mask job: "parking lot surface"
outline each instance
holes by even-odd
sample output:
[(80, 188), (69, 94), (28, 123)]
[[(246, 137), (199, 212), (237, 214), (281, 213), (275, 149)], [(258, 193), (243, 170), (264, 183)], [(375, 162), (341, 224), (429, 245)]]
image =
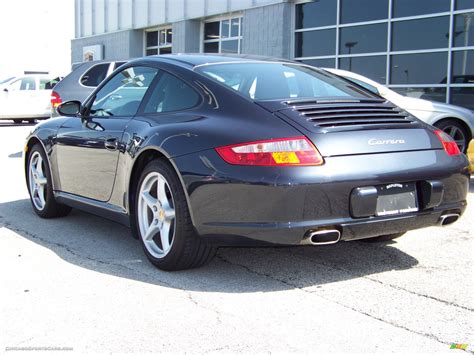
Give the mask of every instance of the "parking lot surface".
[(137, 240), (132, 238), (129, 229), (115, 223), (75, 210), (68, 217), (44, 221), (33, 213), (24, 181), (22, 154), (24, 139), (33, 126), (0, 124), (0, 353), (13, 348), (66, 348), (78, 352), (162, 352), (177, 351), (194, 353), (231, 352), (434, 352), (455, 353), (463, 351), (450, 349), (452, 343), (468, 344), (467, 352), (474, 353), (474, 239), (474, 180), (468, 197), (470, 206), (459, 222), (445, 228), (436, 227), (410, 232), (399, 240), (387, 243), (345, 242), (328, 246), (287, 248), (223, 248), (208, 266), (194, 270), (170, 273), (157, 270), (146, 260)]

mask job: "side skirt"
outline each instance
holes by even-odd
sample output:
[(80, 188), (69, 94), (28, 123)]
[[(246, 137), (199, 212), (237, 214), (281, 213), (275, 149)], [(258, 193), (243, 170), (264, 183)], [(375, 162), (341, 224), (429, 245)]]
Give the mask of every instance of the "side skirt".
[(67, 193), (54, 191), (54, 194), (57, 201), (58, 202), (63, 204), (83, 211), (89, 213), (99, 216), (124, 225), (130, 228), (130, 219), (128, 214), (124, 210), (117, 206), (108, 203), (95, 200)]

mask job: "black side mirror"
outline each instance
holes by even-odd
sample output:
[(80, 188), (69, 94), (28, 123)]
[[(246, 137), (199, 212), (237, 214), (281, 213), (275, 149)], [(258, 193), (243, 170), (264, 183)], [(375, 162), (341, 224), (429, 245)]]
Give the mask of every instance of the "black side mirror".
[(67, 116), (71, 116), (73, 117), (79, 115), (81, 112), (82, 106), (80, 101), (68, 101), (63, 103), (57, 107), (57, 110), (60, 115)]
[(4, 88), (3, 91), (5, 92), (9, 92), (8, 88)]

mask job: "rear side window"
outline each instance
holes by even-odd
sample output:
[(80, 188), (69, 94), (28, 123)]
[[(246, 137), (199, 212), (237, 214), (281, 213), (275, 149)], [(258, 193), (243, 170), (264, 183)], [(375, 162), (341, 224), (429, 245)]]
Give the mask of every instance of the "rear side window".
[(159, 81), (151, 93), (150, 98), (145, 107), (144, 113), (156, 113), (180, 111), (192, 108), (198, 104), (200, 100), (200, 96), (196, 91), (183, 81), (170, 74), (164, 72), (160, 78)]
[(114, 66), (114, 70), (121, 66), (122, 65), (126, 63), (127, 62), (115, 62)]
[(36, 85), (35, 78), (33, 77), (25, 77), (21, 79), (19, 79), (10, 84), (9, 87), (10, 90), (18, 90), (22, 91), (29, 90), (34, 90), (36, 89)]
[(80, 80), (81, 84), (85, 86), (92, 87), (96, 87), (106, 78), (110, 63), (105, 63), (103, 64), (99, 64), (92, 67), (87, 71), (83, 75)]

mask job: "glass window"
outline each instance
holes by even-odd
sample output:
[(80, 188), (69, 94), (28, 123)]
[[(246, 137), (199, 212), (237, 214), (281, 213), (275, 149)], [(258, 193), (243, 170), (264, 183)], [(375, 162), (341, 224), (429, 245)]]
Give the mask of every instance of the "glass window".
[(303, 32), (296, 32), (296, 41), (295, 56), (298, 57), (323, 56), (324, 55), (335, 55), (336, 39), (336, 29), (330, 29), (328, 30), (309, 31)]
[(388, 16), (388, 0), (341, 0), (341, 23), (347, 23), (369, 21), (373, 20), (386, 19)]
[(163, 72), (163, 73), (158, 83), (153, 90), (149, 100), (146, 105), (144, 111), (146, 113), (155, 113), (179, 111), (189, 109), (197, 105), (200, 101), (200, 95), (186, 83), (170, 74)]
[(447, 52), (439, 52), (437, 53), (427, 53), (411, 54), (393, 55), (391, 58), (391, 84), (429, 84), (446, 83), (447, 68)]
[(205, 36), (205, 40), (209, 40), (218, 39), (220, 38), (220, 27), (219, 29), (220, 23), (221, 22), (217, 21), (215, 22), (211, 22), (205, 23), (204, 28)]
[(148, 47), (157, 46), (158, 44), (158, 32), (154, 31), (152, 32), (146, 32), (146, 46)]
[(455, 15), (454, 26), (454, 31), (453, 35), (454, 39), (453, 42), (453, 46), (458, 47), (470, 46), (474, 46), (474, 13), (467, 13), (463, 14)]
[(456, 0), (456, 10), (460, 10), (474, 8), (474, 0)]
[(160, 55), (165, 54), (171, 54), (172, 52), (172, 48), (170, 47), (163, 47), (159, 49), (159, 53)]
[(45, 78), (40, 78), (39, 86), (39, 90), (45, 90), (47, 85), (49, 84), (50, 80), (51, 79)]
[(230, 20), (228, 19), (222, 21), (221, 36), (223, 38), (228, 38), (230, 35)]
[(221, 53), (238, 53), (238, 40), (231, 40), (227, 41), (222, 41), (221, 44)]
[(406, 87), (408, 88), (390, 88), (393, 90), (405, 96), (410, 97), (424, 99), (434, 101), (442, 102), (446, 102), (446, 88), (439, 88), (421, 87), (423, 88), (418, 87), (414, 88)]
[(369, 84), (361, 80), (353, 78), (342, 76), (348, 80), (353, 82), (363, 87), (368, 90), (377, 95), (381, 95), (380, 94), (378, 90), (375, 86)]
[(450, 103), (468, 108), (472, 110), (474, 110), (474, 86), (472, 87), (451, 87), (451, 101)]
[(386, 56), (369, 56), (365, 57), (357, 57), (339, 58), (339, 68), (342, 69), (354, 72), (361, 75), (365, 76), (373, 80), (382, 84), (386, 84)]
[(393, 0), (393, 17), (400, 17), (420, 15), (441, 12), (446, 12), (450, 11), (450, 6), (451, 0)]
[(7, 78), (0, 80), (0, 84), (3, 84), (8, 82), (9, 81), (10, 81), (16, 77), (7, 77)]
[(448, 15), (442, 17), (428, 18), (416, 20), (394, 22), (392, 25), (392, 50), (396, 51), (409, 50), (425, 49), (440, 48), (444, 48), (448, 47), (449, 19)]
[(82, 85), (90, 87), (96, 87), (106, 78), (109, 67), (109, 63), (102, 63), (104, 64), (99, 64), (92, 67), (81, 77), (80, 81)]
[(313, 2), (305, 3), (296, 5), (296, 28), (298, 29), (332, 25), (336, 25), (337, 5), (337, 1), (331, 0), (321, 0)]
[(115, 75), (96, 93), (93, 104), (90, 109), (90, 115), (95, 116), (103, 117), (106, 116), (131, 116), (135, 115), (148, 88), (158, 71), (158, 69), (147, 67), (131, 67), (121, 71)]
[(210, 43), (204, 43), (204, 53), (219, 53), (219, 42), (212, 42)]
[(238, 18), (233, 18), (231, 21), (231, 31), (230, 36), (233, 37), (237, 37), (240, 35), (239, 32), (239, 25), (240, 19)]
[(372, 97), (367, 93), (357, 90), (345, 81), (329, 73), (305, 66), (291, 64), (269, 63), (237, 63), (221, 65), (217, 64), (204, 66), (196, 70), (252, 99), (259, 100), (269, 100), (293, 98), (308, 98), (334, 96), (337, 97)]
[(146, 52), (146, 56), (155, 55), (159, 54), (158, 53), (158, 49), (156, 48), (152, 49), (147, 49)]
[(122, 65), (126, 63), (127, 62), (115, 62), (114, 65), (114, 70), (121, 66)]
[(335, 68), (335, 58), (328, 58), (326, 59), (315, 59), (305, 60), (301, 61), (302, 63), (316, 67), (323, 68)]
[(373, 52), (385, 52), (387, 49), (387, 23), (376, 24), (361, 26), (345, 27), (340, 29), (340, 43), (339, 48), (340, 54), (362, 53)]
[(24, 77), (26, 78), (19, 79), (13, 82), (8, 86), (8, 90), (13, 91), (19, 90), (23, 91), (28, 90), (35, 90), (36, 88), (35, 78), (33, 77)]
[(474, 84), (474, 49), (469, 51), (453, 51), (452, 56), (452, 75), (451, 82), (457, 84)]

